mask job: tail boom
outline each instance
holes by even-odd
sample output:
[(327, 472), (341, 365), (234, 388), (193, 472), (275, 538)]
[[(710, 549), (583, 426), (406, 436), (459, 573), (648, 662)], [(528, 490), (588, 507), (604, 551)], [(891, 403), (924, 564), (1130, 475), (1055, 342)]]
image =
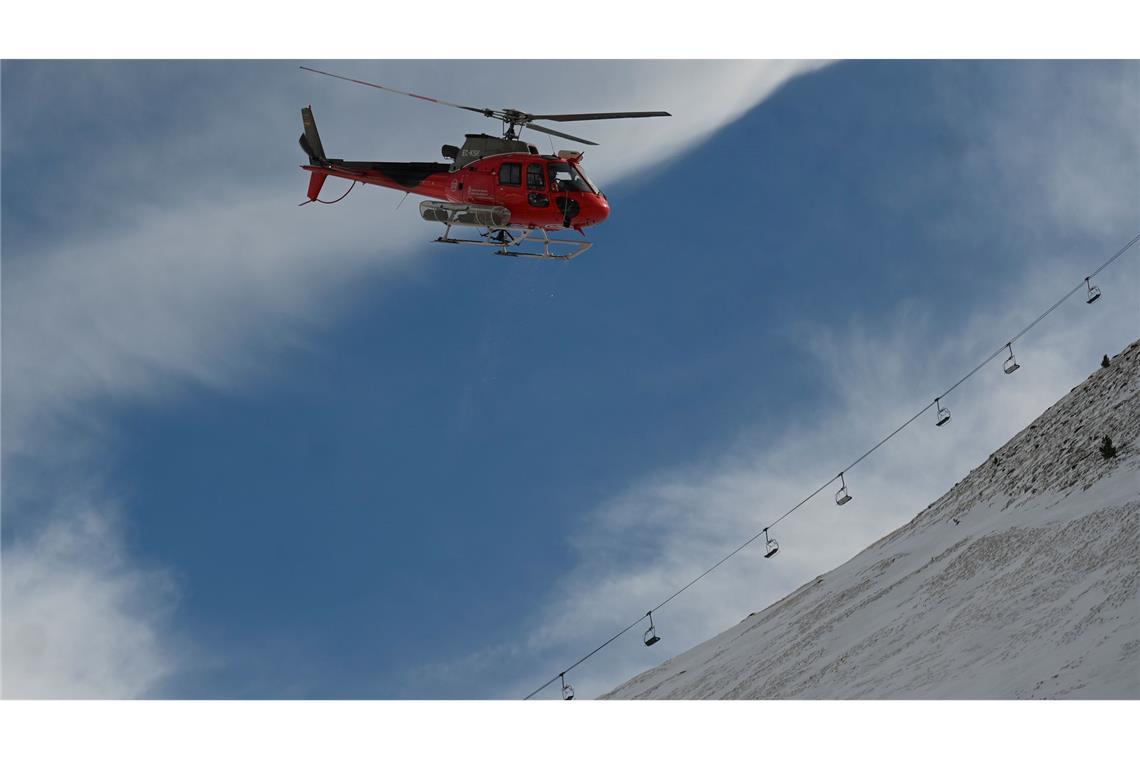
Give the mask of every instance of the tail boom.
[(311, 173), (307, 193), (309, 201), (316, 201), (327, 177), (331, 176), (418, 194), (447, 201), (453, 184), (450, 164), (421, 162), (395, 162), (349, 161), (327, 157), (322, 144), (311, 107), (301, 108), (304, 131), (298, 142), (308, 158), (309, 164), (301, 167)]

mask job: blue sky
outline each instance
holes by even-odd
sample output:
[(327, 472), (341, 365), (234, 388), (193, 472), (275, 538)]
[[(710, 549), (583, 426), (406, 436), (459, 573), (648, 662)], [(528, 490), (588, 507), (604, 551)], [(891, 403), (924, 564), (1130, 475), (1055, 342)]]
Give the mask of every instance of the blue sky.
[[(190, 697), (509, 697), (524, 694), (690, 578), (887, 431), (1138, 231), (1140, 68), (1134, 63), (851, 62), (806, 72), (702, 64), (559, 63), (572, 89), (531, 95), (556, 67), (476, 63), (486, 74), (510, 69), (499, 95), (458, 85), (464, 63), (335, 62), (326, 67), (453, 100), (530, 108), (659, 107), (677, 114), (674, 126), (614, 127), (585, 160), (615, 210), (588, 253), (566, 266), (503, 259), (431, 247), (434, 230), (395, 192), (363, 187), (337, 206), (302, 207), (298, 107), (312, 102), (328, 153), (353, 159), (434, 160), (440, 144), (489, 125), (299, 72), (291, 63), (4, 63), (3, 74), (4, 454), (5, 641), (5, 668), (27, 692)], [(623, 640), (581, 676), (585, 695), (599, 692), (720, 630), (845, 558), (923, 507), (1135, 333), (1137, 267), (1129, 256), (1110, 272), (1097, 313), (1059, 313), (1053, 334), (1024, 348), (1040, 370), (1003, 387), (992, 377), (954, 398), (955, 425), (901, 441), (862, 482), (862, 514), (805, 509), (776, 569), (747, 557), (696, 588), (660, 624), (666, 639), (649, 653)], [(108, 601), (77, 620), (115, 621), (144, 644), (147, 667), (74, 684), (68, 677), (94, 644), (59, 639), (60, 653), (15, 660), (25, 614), (38, 626), (75, 600), (51, 583), (86, 573)]]

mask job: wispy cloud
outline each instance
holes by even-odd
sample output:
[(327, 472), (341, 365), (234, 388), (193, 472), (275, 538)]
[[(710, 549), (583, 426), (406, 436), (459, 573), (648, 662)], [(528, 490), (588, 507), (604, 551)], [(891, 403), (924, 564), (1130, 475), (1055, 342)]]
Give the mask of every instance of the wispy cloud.
[[(142, 206), (130, 223), (62, 239), (30, 259), (16, 251), (5, 254), (5, 448), (25, 446), (40, 422), (89, 399), (138, 399), (187, 381), (219, 384), (240, 381), (282, 342), (303, 339), (305, 327), (336, 316), (334, 293), (348, 291), (358, 279), (403, 266), (428, 236), (414, 212), (358, 195), (346, 200), (348, 211), (314, 228), (314, 208), (296, 209), (305, 179), (300, 172), (280, 170), (299, 162), (297, 108), (275, 115), (276, 149), (270, 150), (242, 123), (261, 123), (270, 95), (263, 92), (232, 109), (231, 91), (202, 104), (207, 115), (192, 125), (181, 125), (121, 154), (96, 159), (88, 190), (123, 184)], [(792, 75), (815, 64), (642, 64), (628, 63), (540, 64), (524, 76), (518, 66), (506, 67), (494, 86), (552, 107), (555, 97), (604, 107), (655, 102), (682, 103), (675, 118), (635, 133), (629, 124), (601, 124), (593, 133), (623, 149), (597, 152), (590, 164), (598, 179), (612, 182), (665, 158), (744, 112)], [(423, 156), (417, 129), (363, 129), (353, 110), (407, 115), (365, 88), (320, 81), (320, 92), (331, 88), (340, 110), (327, 114), (329, 146), (366, 155)], [(242, 174), (211, 162), (207, 156), (238, 138), (276, 169)], [(428, 90), (451, 89), (453, 80), (445, 76), (414, 84)], [(165, 172), (178, 171), (184, 190), (170, 196)], [(607, 72), (605, 78), (582, 77), (581, 66)], [(468, 96), (476, 101), (492, 97), (485, 84)], [(155, 177), (155, 159), (164, 158), (163, 176)], [(27, 144), (29, 125), (13, 138)], [(163, 200), (156, 206), (142, 199), (150, 194)], [(420, 120), (443, 120), (432, 111)]]
[(103, 504), (72, 504), (67, 514), (8, 547), (3, 556), (2, 689), (3, 698), (127, 698), (144, 696), (176, 667), (180, 659), (168, 638), (168, 615), (177, 596), (170, 578), (160, 570), (142, 570), (130, 559), (120, 541), (113, 508)]
[[(942, 99), (943, 117), (970, 138), (966, 159), (951, 167), (940, 161), (884, 191), (902, 213), (912, 195), (948, 178), (939, 171), (954, 171), (955, 181), (977, 189), (979, 203), (993, 203), (1000, 213), (986, 213), (990, 224), (1004, 225), (1005, 262), (1016, 275), (1005, 286), (989, 289), (1002, 297), (953, 322), (922, 305), (903, 300), (883, 321), (821, 326), (806, 320), (795, 327), (798, 342), (825, 381), (831, 397), (779, 431), (757, 427), (724, 443), (720, 455), (679, 470), (648, 470), (618, 494), (587, 509), (587, 517), (569, 541), (577, 558), (545, 603), (512, 644), (452, 665), (451, 676), (494, 684), (487, 693), (512, 699), (524, 695), (657, 604), (836, 473), (1005, 341), (1137, 231), (1140, 188), (1140, 133), (1136, 133), (1140, 67), (1131, 66), (1109, 74), (1089, 68), (1019, 68), (1005, 85), (1011, 94), (996, 111), (978, 112), (975, 104)], [(933, 411), (855, 469), (848, 480), (855, 500), (840, 509), (827, 489), (773, 532), (784, 548), (768, 561), (752, 546), (654, 616), (664, 641), (648, 650), (639, 643), (643, 623), (571, 674), (580, 696), (594, 696), (716, 634), (843, 561), (919, 512), (1095, 368), (1102, 353), (1115, 353), (1136, 338), (1136, 293), (1140, 283), (1140, 259), (1135, 251), (1103, 276), (1113, 293), (1090, 307), (1075, 297), (1016, 346), (1023, 370), (1006, 377), (996, 362), (944, 400), (954, 413), (951, 424), (935, 429)], [(958, 236), (963, 219), (928, 219), (931, 229)], [(502, 668), (503, 654), (510, 652), (515, 667)]]
[[(229, 73), (212, 64), (202, 66), (204, 85), (191, 69), (179, 70), (176, 83), (186, 94), (186, 119), (172, 121), (155, 135), (113, 135), (89, 156), (85, 173), (70, 179), (75, 209), (84, 210), (84, 198), (101, 198), (74, 224), (23, 238), (35, 255), (6, 243), (3, 280), (5, 516), (8, 536), (17, 515), (24, 532), (4, 546), (5, 689), (24, 694), (134, 695), (147, 692), (169, 668), (154, 615), (126, 598), (166, 598), (167, 582), (134, 570), (91, 494), (107, 443), (102, 413), (110, 403), (162, 403), (190, 383), (230, 389), (263, 378), (279, 350), (304, 342), (313, 327), (338, 317), (337, 307), (359, 297), (361, 284), (412, 271), (425, 229), (412, 212), (355, 193), (332, 222), (313, 227), (314, 209), (294, 207), (304, 188), (296, 141), (299, 108), (319, 93), (330, 113), (318, 112), (327, 145), (341, 155), (386, 158), (432, 156), (458, 132), (437, 112), (409, 115), (408, 108), (360, 88), (306, 80), (289, 65), (279, 80)], [(470, 63), (463, 96), (475, 103), (510, 101), (527, 109), (671, 107), (677, 115), (652, 131), (619, 124), (591, 126), (591, 136), (624, 148), (594, 151), (589, 158), (596, 180), (610, 183), (667, 158), (738, 116), (796, 73), (816, 67), (799, 62)], [(5, 104), (5, 158), (37, 153), (46, 132), (107, 112), (106, 92), (120, 109), (140, 109), (167, 84), (149, 63), (99, 68), (88, 78), (80, 63), (68, 68), (65, 87), (34, 87), (16, 109)], [(358, 75), (397, 71), (407, 79), (393, 84), (455, 98), (455, 64), (365, 63), (350, 66)], [(89, 638), (54, 631), (57, 619), (106, 634)], [(53, 204), (51, 184), (43, 184), (41, 204)], [(35, 205), (22, 209), (33, 218), (51, 218)], [(29, 504), (50, 504), (30, 515)], [(33, 65), (30, 76), (48, 77)]]
[[(932, 314), (901, 308), (886, 331), (871, 333), (858, 326), (812, 331), (805, 344), (818, 371), (827, 378), (832, 404), (805, 411), (801, 422), (772, 435), (757, 429), (748, 437), (753, 443), (728, 446), (718, 459), (679, 471), (651, 471), (610, 500), (595, 506), (571, 541), (577, 559), (513, 649), (516, 664), (530, 663), (527, 677), (501, 684), (500, 697), (521, 697), (674, 592), (834, 475), (999, 344), (1002, 336), (990, 327), (1027, 308), (1048, 305), (1053, 283), (1031, 282), (1013, 304), (1002, 304), (951, 334), (935, 328)], [(1088, 306), (1075, 298), (1052, 322), (1017, 348), (1022, 370), (1007, 377), (997, 361), (945, 400), (954, 415), (950, 424), (936, 429), (932, 411), (854, 469), (846, 477), (855, 500), (840, 508), (832, 500), (835, 484), (772, 530), (784, 548), (774, 559), (764, 560), (757, 543), (654, 615), (663, 642), (648, 651), (638, 642), (644, 623), (572, 674), (581, 696), (593, 696), (719, 632), (845, 560), (913, 516), (986, 459), (990, 453), (1096, 368), (1101, 352), (1115, 353), (1136, 337), (1129, 287), (1114, 288), (1114, 301)], [(1140, 265), (1130, 260), (1115, 271), (1121, 282), (1140, 283)], [(502, 658), (488, 659), (486, 666), (502, 668)]]

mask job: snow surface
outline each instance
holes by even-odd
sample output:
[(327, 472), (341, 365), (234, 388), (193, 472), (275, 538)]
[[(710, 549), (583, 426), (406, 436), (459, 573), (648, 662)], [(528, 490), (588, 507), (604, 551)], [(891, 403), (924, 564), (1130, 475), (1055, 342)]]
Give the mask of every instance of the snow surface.
[[(627, 682), (601, 698), (635, 699), (906, 698), (1140, 698), (1140, 344), (1138, 340), (1073, 390), (906, 525), (877, 541), (852, 559), (712, 639)], [(1108, 434), (1118, 449), (1117, 457), (1106, 460), (1099, 451), (1101, 437)], [(853, 502), (842, 509), (874, 507)]]

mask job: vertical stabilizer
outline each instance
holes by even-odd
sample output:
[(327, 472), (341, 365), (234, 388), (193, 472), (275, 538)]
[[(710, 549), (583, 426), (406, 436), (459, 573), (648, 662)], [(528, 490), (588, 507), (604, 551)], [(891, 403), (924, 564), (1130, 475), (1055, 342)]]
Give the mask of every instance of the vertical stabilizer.
[(313, 165), (324, 165), (327, 161), (325, 153), (319, 135), (311, 107), (309, 106), (301, 109), (304, 132), (299, 141), (302, 148), (308, 156)]

